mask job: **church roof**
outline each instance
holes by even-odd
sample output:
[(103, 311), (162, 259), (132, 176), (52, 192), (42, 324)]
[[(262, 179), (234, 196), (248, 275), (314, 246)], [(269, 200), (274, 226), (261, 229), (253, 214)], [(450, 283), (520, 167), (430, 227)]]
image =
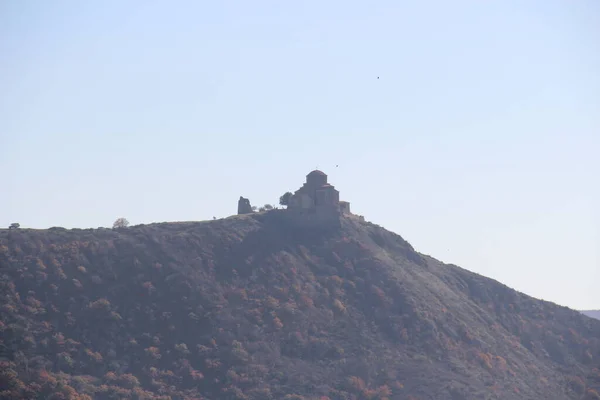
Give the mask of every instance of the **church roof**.
[(334, 186), (330, 184), (326, 183), (327, 184), (323, 184), (318, 187), (317, 190), (324, 189), (334, 188)]

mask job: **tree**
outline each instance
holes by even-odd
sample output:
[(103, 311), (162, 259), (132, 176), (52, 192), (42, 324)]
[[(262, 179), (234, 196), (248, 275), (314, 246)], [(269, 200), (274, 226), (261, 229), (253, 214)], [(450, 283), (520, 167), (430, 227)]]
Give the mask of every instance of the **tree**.
[(273, 208), (273, 206), (269, 204), (265, 204), (264, 207), (265, 210), (272, 210)]
[(289, 201), (292, 195), (292, 193), (288, 191), (281, 196), (279, 200), (279, 204), (283, 206), (287, 206), (289, 205)]
[(20, 224), (18, 223), (12, 223), (9, 227), (9, 229), (18, 229), (20, 228)]
[(113, 229), (124, 228), (126, 228), (128, 225), (129, 227), (129, 222), (127, 219), (123, 218), (119, 218), (114, 222), (113, 227)]

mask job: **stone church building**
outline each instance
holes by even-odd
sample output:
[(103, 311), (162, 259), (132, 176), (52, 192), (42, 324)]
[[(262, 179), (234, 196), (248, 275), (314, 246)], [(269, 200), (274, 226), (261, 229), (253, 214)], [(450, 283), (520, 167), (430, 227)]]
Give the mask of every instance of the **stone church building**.
[(302, 214), (313, 214), (320, 215), (344, 213), (350, 213), (349, 202), (344, 202), (339, 200), (339, 191), (332, 185), (328, 183), (327, 176), (323, 171), (315, 170), (306, 175), (306, 181), (291, 197), (289, 201), (288, 210), (298, 212)]
[[(339, 191), (332, 185), (328, 181), (327, 176), (323, 171), (315, 170), (306, 175), (306, 182), (290, 196), (286, 210), (272, 210), (279, 213), (295, 226), (311, 228), (318, 227), (332, 227), (339, 226), (341, 222), (340, 218), (344, 215), (350, 215), (350, 205), (348, 202), (339, 200)], [(240, 196), (238, 203), (238, 214), (248, 214), (254, 212), (248, 199)]]

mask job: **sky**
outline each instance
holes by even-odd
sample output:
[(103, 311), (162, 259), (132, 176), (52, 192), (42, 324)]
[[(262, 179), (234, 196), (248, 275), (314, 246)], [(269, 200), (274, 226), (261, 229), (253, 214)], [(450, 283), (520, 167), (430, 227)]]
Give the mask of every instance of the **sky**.
[(405, 237), (418, 251), (497, 280), (531, 296), (578, 309), (600, 309), (600, 7), (598, 0), (386, 1), (201, 1), (104, 0), (100, 2), (72, 0), (0, 1), (0, 169), (3, 174), (0, 202), (0, 227), (18, 221), (23, 228), (76, 227), (109, 227), (120, 216), (134, 224), (219, 218), (235, 214), (240, 194), (256, 205), (277, 202), (280, 195), (298, 188), (312, 169), (324, 170), (354, 212)]

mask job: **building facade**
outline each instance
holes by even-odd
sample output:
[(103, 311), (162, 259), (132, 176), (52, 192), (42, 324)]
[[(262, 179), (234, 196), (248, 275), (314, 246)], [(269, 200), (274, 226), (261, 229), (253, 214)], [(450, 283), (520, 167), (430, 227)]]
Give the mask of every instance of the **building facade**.
[(315, 169), (306, 176), (306, 181), (290, 198), (288, 206), (286, 210), (295, 221), (297, 223), (301, 225), (327, 225), (338, 222), (341, 215), (350, 213), (350, 207), (348, 202), (339, 201), (339, 191), (332, 185), (328, 181), (327, 175), (323, 172)]

